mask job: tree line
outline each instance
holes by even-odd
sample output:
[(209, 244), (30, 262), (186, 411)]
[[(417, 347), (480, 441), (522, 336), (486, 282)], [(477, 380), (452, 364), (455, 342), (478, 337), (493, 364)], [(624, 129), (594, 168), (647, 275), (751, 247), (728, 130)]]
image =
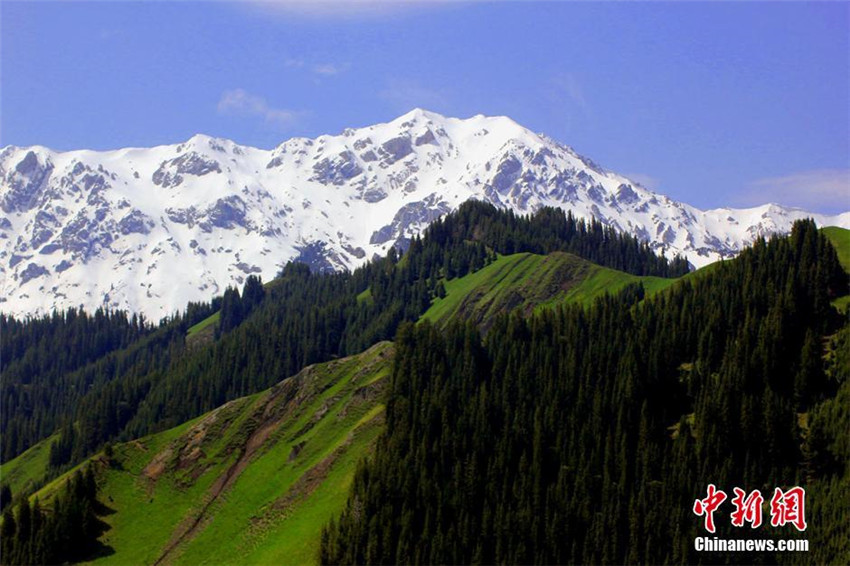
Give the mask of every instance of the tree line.
[[(850, 339), (850, 328), (829, 301), (848, 292), (848, 280), (832, 247), (811, 221), (796, 222), (790, 237), (762, 240), (704, 276), (686, 279), (666, 291), (645, 300), (640, 285), (598, 300), (589, 310), (570, 305), (525, 319), (516, 314), (499, 316), (484, 339), (472, 325), (457, 322), (443, 332), (427, 324), (403, 325), (398, 333), (384, 432), (371, 459), (361, 462), (343, 513), (323, 530), (320, 557), (322, 564), (391, 564), (706, 563), (847, 562), (850, 510), (845, 501), (850, 478), (846, 411), (838, 416), (850, 393), (849, 353), (839, 353), (824, 367), (825, 343), (837, 353)], [(693, 538), (706, 534), (691, 508), (710, 482), (731, 493), (733, 485), (772, 494), (774, 488), (805, 485), (814, 501), (808, 509), (811, 530), (801, 535), (791, 528), (736, 529), (729, 524), (728, 509), (715, 515), (720, 538), (811, 538), (812, 552), (802, 557), (765, 553), (696, 553)]]
[(4, 432), (1, 460), (6, 461), (41, 439), (53, 433), (61, 424), (62, 410), (54, 400), (64, 395), (63, 376), (100, 359), (112, 352), (122, 350), (151, 333), (154, 327), (140, 315), (129, 316), (124, 312), (98, 309), (91, 315), (80, 309), (71, 308), (65, 311), (37, 318), (17, 319), (0, 313), (0, 328), (2, 332), (0, 343), (0, 358), (3, 364), (3, 381), (0, 416), (0, 427)]
[(0, 529), (0, 550), (2, 554), (2, 563), (6, 565), (29, 565), (60, 564), (79, 561), (89, 556), (98, 545), (97, 538), (103, 531), (103, 524), (98, 517), (97, 486), (93, 470), (89, 465), (84, 472), (77, 471), (62, 488), (58, 489), (49, 506), (43, 508), (37, 497), (31, 504), (28, 498), (22, 498), (16, 508), (8, 507), (3, 514)]
[[(57, 431), (50, 459), (55, 473), (95, 452), (107, 442), (134, 438), (180, 424), (232, 399), (260, 391), (310, 365), (361, 351), (380, 340), (392, 339), (401, 323), (416, 320), (444, 290), (442, 280), (463, 276), (508, 253), (568, 251), (601, 264), (637, 274), (675, 276), (687, 272), (687, 264), (681, 257), (668, 261), (632, 236), (620, 234), (596, 221), (586, 222), (554, 208), (523, 217), (474, 200), (429, 226), (421, 237), (413, 237), (404, 253), (391, 247), (388, 255), (350, 273), (316, 274), (301, 264), (288, 263), (276, 279), (264, 286), (257, 276), (248, 277), (242, 290), (231, 288), (209, 303), (190, 303), (184, 312), (153, 325), (123, 313), (103, 311), (91, 316), (75, 309), (40, 319), (1, 318), (4, 359), (12, 370), (4, 373), (2, 393), (3, 462)], [(216, 311), (221, 312), (214, 342), (202, 348), (186, 348), (186, 330)]]

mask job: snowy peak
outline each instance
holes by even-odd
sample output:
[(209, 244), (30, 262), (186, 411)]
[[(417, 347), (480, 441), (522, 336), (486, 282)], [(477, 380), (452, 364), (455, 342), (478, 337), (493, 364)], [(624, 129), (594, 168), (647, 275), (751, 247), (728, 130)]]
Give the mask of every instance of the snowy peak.
[(200, 134), (179, 144), (98, 152), (88, 150), (57, 152), (41, 147), (0, 149), (0, 310), (21, 316), (71, 306), (123, 308), (157, 318), (182, 308), (191, 300), (206, 300), (253, 273), (270, 280), (287, 260), (305, 261), (318, 270), (352, 269), (393, 246), (402, 246), (434, 220), (472, 197), (526, 214), (548, 205), (570, 210), (578, 217), (593, 217), (614, 228), (634, 234), (665, 254), (684, 253), (696, 267), (734, 254), (758, 236), (787, 231), (795, 219), (813, 215), (820, 224), (850, 225), (850, 213), (830, 218), (772, 204), (745, 210), (723, 209), (703, 211), (651, 191), (618, 174), (603, 169), (569, 147), (527, 129), (507, 117), (451, 118), (417, 108), (391, 121), (310, 139), (294, 137), (267, 151)]

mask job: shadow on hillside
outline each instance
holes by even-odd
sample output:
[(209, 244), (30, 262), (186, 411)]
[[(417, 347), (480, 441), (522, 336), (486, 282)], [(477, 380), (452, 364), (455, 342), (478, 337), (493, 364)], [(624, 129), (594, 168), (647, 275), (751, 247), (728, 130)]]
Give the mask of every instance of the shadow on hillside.
[[(94, 509), (95, 514), (99, 517), (109, 516), (115, 514), (117, 511), (99, 500), (95, 500)], [(101, 521), (102, 525), (99, 525), (100, 531), (101, 534), (110, 527)]]
[(110, 556), (115, 554), (114, 548), (105, 544), (100, 541), (96, 541), (92, 546), (92, 550), (86, 559), (87, 562), (94, 561), (94, 560)]
[(114, 548), (104, 543), (100, 540), (107, 531), (112, 527), (99, 518), (115, 514), (117, 511), (99, 500), (95, 500), (94, 505), (94, 510), (97, 517), (96, 524), (97, 539), (91, 543), (90, 551), (87, 555), (86, 561), (91, 561), (113, 555), (115, 552)]

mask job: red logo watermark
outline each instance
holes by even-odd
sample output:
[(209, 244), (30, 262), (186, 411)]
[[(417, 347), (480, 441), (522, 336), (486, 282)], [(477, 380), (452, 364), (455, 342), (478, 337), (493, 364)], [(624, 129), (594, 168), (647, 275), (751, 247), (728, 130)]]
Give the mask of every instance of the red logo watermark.
[(725, 501), (727, 497), (726, 493), (721, 490), (716, 490), (715, 484), (709, 484), (707, 490), (708, 496), (704, 499), (695, 500), (693, 508), (694, 513), (698, 516), (705, 516), (704, 525), (706, 530), (711, 533), (715, 533), (715, 528), (713, 516), (714, 511)]
[[(774, 527), (780, 527), (790, 523), (800, 531), (805, 531), (807, 527), (805, 519), (805, 490), (801, 487), (794, 487), (785, 491), (777, 487), (770, 501), (770, 524)], [(736, 527), (743, 527), (746, 522), (754, 529), (762, 525), (762, 506), (765, 500), (759, 490), (754, 490), (748, 494), (744, 489), (733, 487), (735, 497), (730, 500), (735, 509), (731, 514), (731, 524)], [(710, 533), (715, 533), (716, 529), (713, 514), (727, 498), (727, 494), (723, 490), (718, 490), (714, 484), (708, 484), (707, 495), (704, 499), (698, 499), (694, 501), (693, 512), (698, 516), (704, 517), (704, 528)]]
[(743, 489), (736, 487), (733, 490), (736, 496), (732, 501), (735, 509), (731, 515), (732, 526), (743, 527), (745, 522), (749, 522), (754, 529), (759, 527), (762, 523), (762, 505), (764, 499), (759, 491), (755, 490), (748, 495)]
[(775, 527), (791, 523), (800, 531), (805, 531), (807, 527), (805, 519), (805, 490), (800, 487), (795, 487), (784, 492), (780, 488), (776, 488), (770, 503), (771, 513), (771, 525)]

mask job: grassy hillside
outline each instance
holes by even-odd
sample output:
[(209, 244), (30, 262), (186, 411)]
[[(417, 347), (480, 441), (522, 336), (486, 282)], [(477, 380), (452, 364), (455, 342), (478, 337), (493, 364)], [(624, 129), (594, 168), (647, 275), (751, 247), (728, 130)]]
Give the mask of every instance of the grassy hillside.
[[(381, 391), (384, 377), (389, 374), (392, 345), (385, 341), (356, 356), (312, 366), (267, 391), (236, 400), (169, 431), (115, 446), (111, 458), (101, 454), (90, 461), (98, 471), (101, 501), (108, 509), (101, 519), (110, 526), (101, 538), (105, 551), (92, 562), (98, 564), (206, 564), (210, 563), (301, 564), (314, 562), (322, 526), (342, 509), (358, 461), (369, 452), (382, 427)], [(670, 285), (674, 281), (651, 277), (641, 278), (601, 267), (564, 252), (547, 255), (519, 254), (503, 257), (476, 273), (446, 283), (447, 297), (435, 303), (425, 316), (438, 321), (454, 316), (475, 316), (483, 320), (502, 310), (519, 307), (529, 312), (560, 301), (589, 302), (598, 295), (641, 280), (652, 292)], [(46, 468), (47, 441), (4, 466), (3, 472), (18, 485)], [(53, 491), (67, 479), (66, 474), (44, 487), (36, 495), (48, 505)], [(216, 314), (189, 330), (193, 339), (209, 332), (215, 322)]]
[[(92, 562), (96, 564), (208, 564), (213, 563), (302, 564), (315, 562), (322, 525), (341, 510), (358, 461), (369, 453), (383, 423), (382, 394), (385, 376), (389, 374), (393, 345), (383, 341), (359, 355), (309, 367), (265, 392), (233, 401), (177, 428), (114, 447), (111, 459), (101, 454), (91, 460), (98, 472), (99, 499), (108, 508), (102, 519), (110, 527), (100, 539), (106, 550)], [(50, 501), (51, 492), (68, 477), (63, 476), (36, 494), (43, 501)]]
[[(850, 230), (838, 227), (827, 227), (822, 229), (822, 231), (830, 241), (836, 250), (840, 262), (845, 271), (850, 273)], [(832, 304), (842, 312), (847, 312), (850, 308), (850, 295), (836, 299)]]
[(527, 313), (563, 302), (576, 302), (588, 305), (597, 297), (607, 292), (616, 292), (630, 283), (641, 282), (650, 294), (668, 287), (677, 280), (654, 277), (641, 277), (599, 266), (568, 253), (556, 252), (545, 256), (527, 253), (522, 253), (499, 257), (495, 262), (472, 274), (445, 282), (446, 295), (443, 299), (438, 298), (422, 318), (440, 324), (458, 316), (472, 320), (484, 328), (488, 327), (487, 321), (497, 313), (520, 309)]
[[(322, 526), (343, 509), (358, 461), (370, 452), (383, 426), (382, 390), (385, 376), (389, 375), (393, 347), (385, 341), (358, 355), (311, 366), (269, 390), (234, 401), (169, 431), (115, 446), (111, 458), (101, 454), (90, 461), (98, 471), (101, 502), (108, 508), (101, 519), (110, 526), (101, 538), (105, 551), (92, 562), (98, 564), (302, 564), (315, 562)], [(486, 329), (491, 316), (516, 308), (528, 313), (564, 302), (588, 304), (604, 293), (615, 292), (632, 283), (641, 282), (650, 295), (670, 287), (678, 280), (635, 276), (593, 264), (568, 253), (557, 252), (545, 256), (526, 253), (503, 256), (475, 273), (445, 282), (446, 296), (436, 300), (422, 318), (441, 324), (453, 317), (470, 318)], [(16, 493), (44, 475), (51, 437), (2, 467), (2, 475)], [(201, 343), (210, 337), (218, 312), (189, 330), (190, 338)], [(826, 229), (827, 234), (845, 254), (842, 261), (850, 259), (850, 230)], [(39, 490), (38, 497), (49, 505), (51, 493), (67, 478), (66, 474)], [(691, 278), (714, 269), (714, 265), (685, 276)], [(367, 291), (357, 301), (372, 301)]]
[(11, 488), (13, 494), (28, 492), (40, 486), (43, 482), (48, 469), (50, 450), (50, 445), (59, 437), (58, 432), (50, 437), (36, 444), (14, 459), (0, 466), (0, 479)]
[[(340, 509), (358, 459), (367, 452), (380, 431), (382, 409), (377, 393), (389, 369), (390, 343), (381, 343), (360, 355), (311, 367), (270, 390), (235, 401), (169, 431), (116, 446), (110, 463), (102, 454), (92, 460), (100, 472), (101, 498), (111, 511), (103, 518), (110, 526), (101, 541), (115, 552), (97, 558), (98, 563), (153, 563), (157, 561), (195, 564), (228, 559), (279, 563), (312, 561), (322, 524)], [(456, 316), (473, 318), (486, 328), (489, 317), (518, 307), (527, 313), (563, 302), (588, 303), (605, 292), (615, 292), (630, 283), (641, 282), (650, 294), (668, 287), (677, 280), (654, 277), (639, 277), (599, 266), (570, 254), (558, 252), (545, 256), (526, 253), (503, 256), (474, 274), (445, 282), (446, 298), (436, 300), (423, 317), (439, 323)], [(15, 493), (28, 492), (44, 482), (52, 436), (3, 466), (2, 477)], [(211, 339), (218, 312), (188, 330), (192, 346), (201, 347)], [(44, 486), (37, 495), (44, 503), (67, 478), (68, 473)], [(369, 291), (358, 296), (358, 301), (372, 301)], [(282, 417), (277, 412), (281, 402), (288, 407)], [(286, 390), (292, 399), (280, 401)], [(220, 540), (234, 541), (220, 548)]]
[(840, 263), (845, 270), (850, 274), (850, 230), (838, 227), (827, 227), (822, 229), (822, 231), (830, 241), (837, 251)]
[(187, 338), (191, 338), (202, 331), (212, 326), (219, 321), (221, 315), (220, 311), (216, 311), (215, 313), (198, 323), (188, 329), (187, 334)]

